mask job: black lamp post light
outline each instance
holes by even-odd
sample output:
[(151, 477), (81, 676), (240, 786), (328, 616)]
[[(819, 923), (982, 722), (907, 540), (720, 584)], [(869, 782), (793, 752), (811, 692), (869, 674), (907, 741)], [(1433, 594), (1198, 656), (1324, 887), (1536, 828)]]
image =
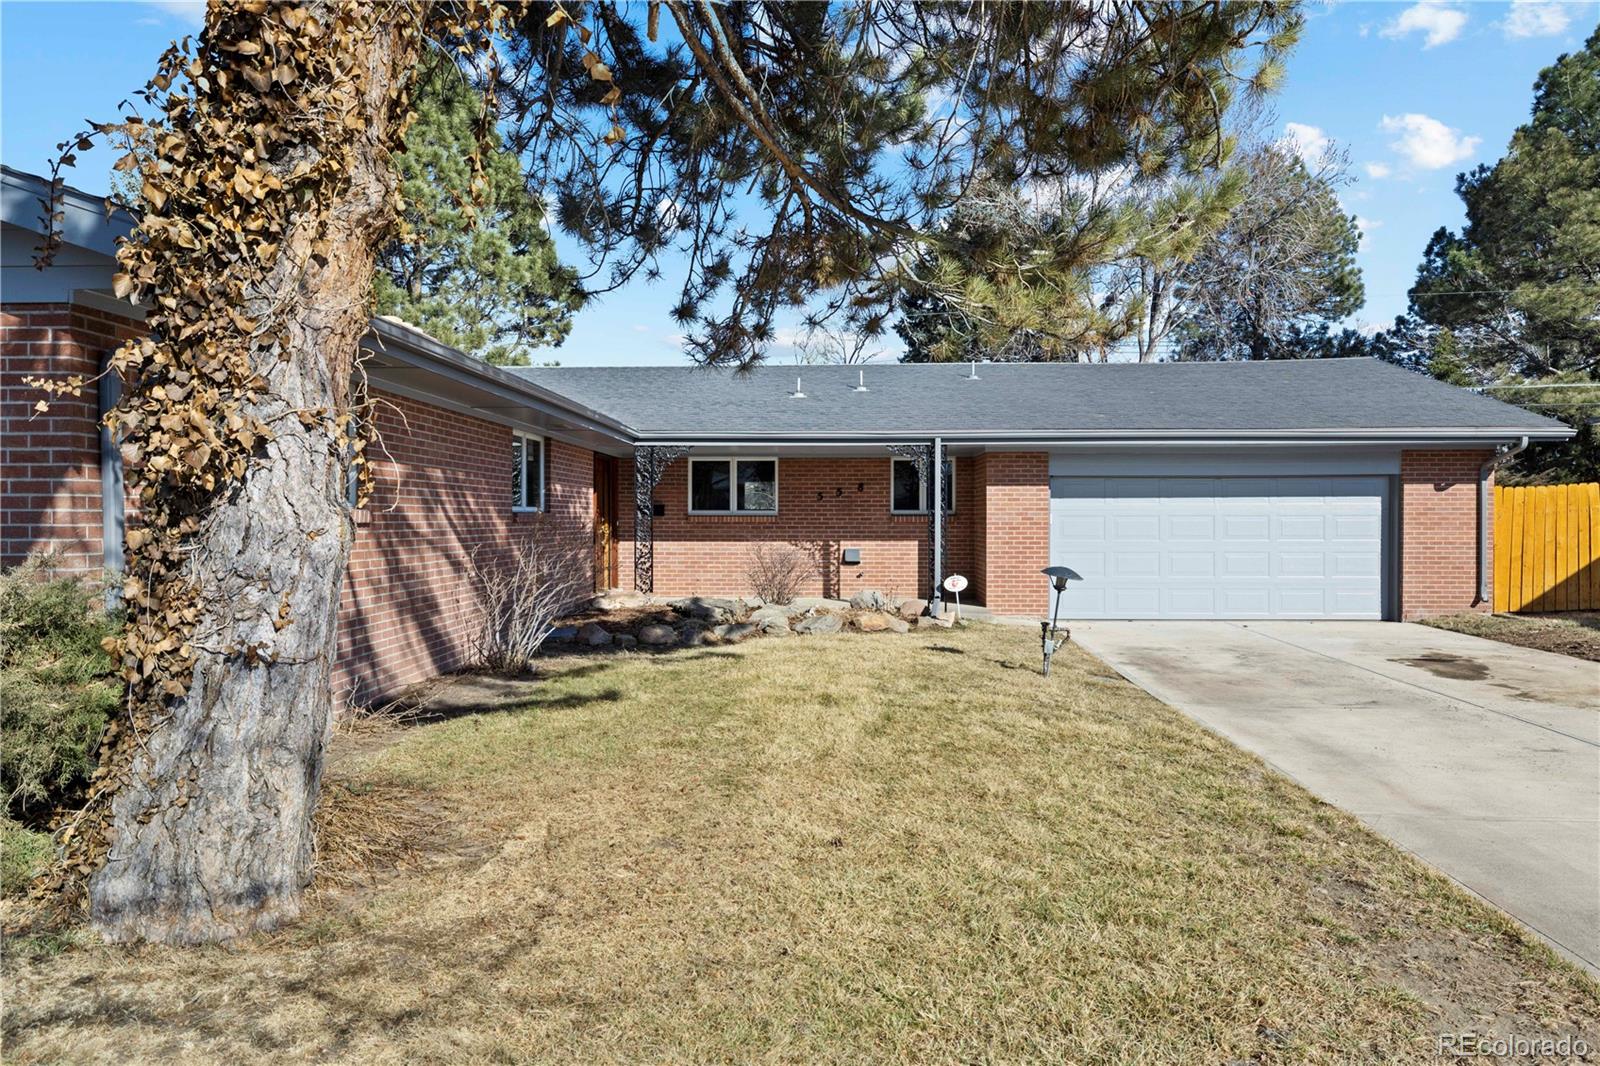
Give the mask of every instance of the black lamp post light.
[(1063, 629), (1058, 625), (1059, 611), (1062, 593), (1066, 590), (1069, 580), (1083, 580), (1075, 571), (1063, 566), (1053, 566), (1042, 569), (1042, 573), (1049, 578), (1055, 595), (1051, 618), (1047, 621), (1041, 621), (1041, 640), (1043, 659), (1043, 676), (1049, 676), (1052, 657), (1056, 650), (1070, 640), (1070, 630)]

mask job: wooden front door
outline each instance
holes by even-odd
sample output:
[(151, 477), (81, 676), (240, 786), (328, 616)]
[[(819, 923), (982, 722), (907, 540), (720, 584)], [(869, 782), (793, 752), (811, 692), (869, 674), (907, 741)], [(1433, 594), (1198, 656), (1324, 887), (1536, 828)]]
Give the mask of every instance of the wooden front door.
[(594, 458), (593, 494), (594, 498), (594, 570), (596, 591), (603, 593), (615, 587), (617, 578), (616, 516), (617, 498), (617, 459), (596, 453)]

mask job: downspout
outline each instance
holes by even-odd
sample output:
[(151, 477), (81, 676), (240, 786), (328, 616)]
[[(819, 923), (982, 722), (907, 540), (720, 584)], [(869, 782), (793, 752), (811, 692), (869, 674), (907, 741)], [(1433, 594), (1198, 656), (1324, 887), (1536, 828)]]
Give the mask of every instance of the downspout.
[(1491, 595), (1488, 551), (1490, 502), (1489, 495), (1489, 477), (1497, 466), (1525, 450), (1529, 443), (1529, 437), (1524, 434), (1516, 445), (1502, 445), (1481, 465), (1478, 478), (1478, 521), (1477, 525), (1478, 603), (1490, 602)]
[(929, 475), (931, 482), (929, 494), (931, 515), (931, 542), (932, 587), (930, 595), (931, 614), (936, 618), (942, 614), (943, 525), (944, 521), (942, 491), (943, 446), (941, 437), (934, 437), (932, 444), (932, 458)]
[(125, 563), (126, 512), (125, 506), (124, 467), (119, 444), (103, 419), (121, 399), (122, 379), (109, 365), (104, 365), (98, 384), (97, 402), (102, 531), (102, 566), (109, 579), (105, 592), (105, 604), (108, 610), (120, 606), (122, 579)]

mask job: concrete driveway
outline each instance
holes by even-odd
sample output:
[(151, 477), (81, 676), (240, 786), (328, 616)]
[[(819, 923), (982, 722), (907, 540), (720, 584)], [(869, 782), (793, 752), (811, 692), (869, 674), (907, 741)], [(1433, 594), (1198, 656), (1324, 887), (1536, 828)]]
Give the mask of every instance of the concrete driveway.
[(1522, 921), (1569, 957), (1600, 974), (1600, 665), (1412, 624), (1365, 622), (1173, 622), (1074, 622), (1072, 637), (1131, 681), (1263, 759)]

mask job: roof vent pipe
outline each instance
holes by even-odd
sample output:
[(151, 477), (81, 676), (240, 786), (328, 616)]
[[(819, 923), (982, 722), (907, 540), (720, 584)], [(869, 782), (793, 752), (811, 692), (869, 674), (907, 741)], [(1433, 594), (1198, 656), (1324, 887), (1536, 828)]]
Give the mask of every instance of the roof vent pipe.
[(870, 391), (864, 383), (864, 370), (858, 370), (858, 384), (852, 388), (853, 392), (862, 393)]
[(797, 376), (794, 391), (789, 394), (791, 398), (806, 398), (806, 394), (802, 391), (801, 377)]
[(977, 380), (981, 380), (977, 372), (977, 363), (975, 360), (971, 362), (970, 371), (965, 380), (975, 381)]
[(1478, 482), (1477, 561), (1478, 565), (1478, 588), (1477, 603), (1491, 602), (1490, 576), (1488, 567), (1489, 477), (1497, 466), (1526, 449), (1529, 443), (1529, 437), (1524, 435), (1516, 445), (1501, 445), (1480, 468)]

